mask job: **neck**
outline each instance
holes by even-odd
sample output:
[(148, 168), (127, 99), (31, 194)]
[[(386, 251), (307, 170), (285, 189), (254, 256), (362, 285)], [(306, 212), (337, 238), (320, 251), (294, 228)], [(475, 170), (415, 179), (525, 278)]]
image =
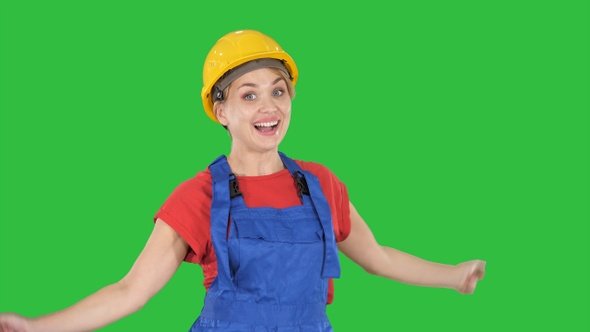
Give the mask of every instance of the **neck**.
[(232, 149), (232, 150), (227, 158), (230, 167), (236, 176), (257, 176), (273, 174), (284, 169), (284, 166), (277, 151), (270, 151), (261, 153), (257, 152), (238, 152)]

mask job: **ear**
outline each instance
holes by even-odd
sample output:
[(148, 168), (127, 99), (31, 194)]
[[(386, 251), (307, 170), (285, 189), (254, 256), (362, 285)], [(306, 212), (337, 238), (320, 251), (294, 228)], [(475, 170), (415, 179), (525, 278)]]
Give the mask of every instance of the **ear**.
[(225, 114), (224, 104), (220, 101), (216, 101), (213, 106), (215, 116), (222, 125), (227, 126), (229, 122)]

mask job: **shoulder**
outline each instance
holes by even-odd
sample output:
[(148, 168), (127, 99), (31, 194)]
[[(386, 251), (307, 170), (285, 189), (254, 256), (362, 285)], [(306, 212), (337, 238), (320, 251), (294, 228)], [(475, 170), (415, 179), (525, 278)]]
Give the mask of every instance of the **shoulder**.
[(180, 183), (169, 196), (157, 212), (153, 220), (161, 219), (171, 227), (189, 244), (190, 248), (184, 260), (195, 263), (199, 263), (206, 259), (209, 252), (210, 238), (209, 227), (210, 229), (210, 208), (212, 195), (211, 182), (211, 174), (207, 171), (201, 171), (194, 176)]
[(321, 164), (314, 162), (295, 160), (295, 161), (304, 171), (308, 171), (318, 178), (322, 190), (328, 201), (331, 211), (333, 224), (337, 242), (340, 242), (346, 239), (350, 232), (351, 228), (348, 191), (345, 184), (341, 182), (329, 168)]
[(207, 168), (206, 170), (198, 172), (196, 175), (180, 183), (174, 190), (171, 195), (170, 199), (193, 199), (196, 197), (202, 198), (203, 196), (210, 197), (212, 191), (211, 187), (212, 179), (211, 174)]
[(182, 183), (181, 182), (181, 186), (185, 186), (189, 188), (195, 188), (193, 189), (200, 188), (208, 187), (210, 188), (212, 184), (212, 176), (208, 168), (204, 170), (199, 172), (193, 177), (188, 179)]
[(314, 175), (319, 179), (322, 184), (329, 184), (331, 185), (335, 183), (340, 183), (340, 181), (337, 177), (329, 168), (322, 164), (315, 162), (310, 161), (294, 160), (303, 170), (308, 171)]

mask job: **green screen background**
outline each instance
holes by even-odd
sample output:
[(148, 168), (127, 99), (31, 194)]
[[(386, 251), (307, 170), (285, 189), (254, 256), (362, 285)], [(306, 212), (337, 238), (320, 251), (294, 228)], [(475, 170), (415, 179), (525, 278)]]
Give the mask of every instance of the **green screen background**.
[[(205, 117), (200, 100), (202, 63), (209, 49), (224, 33), (241, 29), (259, 29), (274, 38), (295, 58), (300, 72), (290, 131), (280, 149), (294, 158), (325, 163), (348, 187), (351, 199), (380, 243), (438, 262), (453, 264), (474, 258), (488, 261), (487, 274), (474, 295), (466, 296), (451, 290), (414, 287), (372, 276), (342, 256), (342, 278), (336, 281), (336, 299), (328, 309), (335, 331), (522, 331), (587, 330), (590, 326), (590, 5), (589, 1), (364, 1), (349, 2), (183, 1), (2, 1), (0, 10), (0, 310), (35, 316), (61, 309), (125, 275), (150, 234), (154, 213), (178, 184), (206, 167), (216, 156), (229, 151), (229, 138), (223, 129)], [(184, 263), (166, 287), (140, 311), (100, 331), (186, 331), (200, 312), (204, 292), (200, 267)]]

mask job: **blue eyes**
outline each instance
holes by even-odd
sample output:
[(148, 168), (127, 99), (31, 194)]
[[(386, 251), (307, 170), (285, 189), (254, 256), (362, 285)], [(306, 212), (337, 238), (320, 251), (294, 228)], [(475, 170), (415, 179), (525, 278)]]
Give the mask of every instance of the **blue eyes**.
[[(248, 93), (243, 96), (243, 99), (250, 101), (254, 100), (257, 98), (256, 94), (252, 93)], [(272, 91), (272, 96), (275, 97), (279, 97), (283, 95), (284, 94), (284, 90), (280, 89), (277, 89)]]

